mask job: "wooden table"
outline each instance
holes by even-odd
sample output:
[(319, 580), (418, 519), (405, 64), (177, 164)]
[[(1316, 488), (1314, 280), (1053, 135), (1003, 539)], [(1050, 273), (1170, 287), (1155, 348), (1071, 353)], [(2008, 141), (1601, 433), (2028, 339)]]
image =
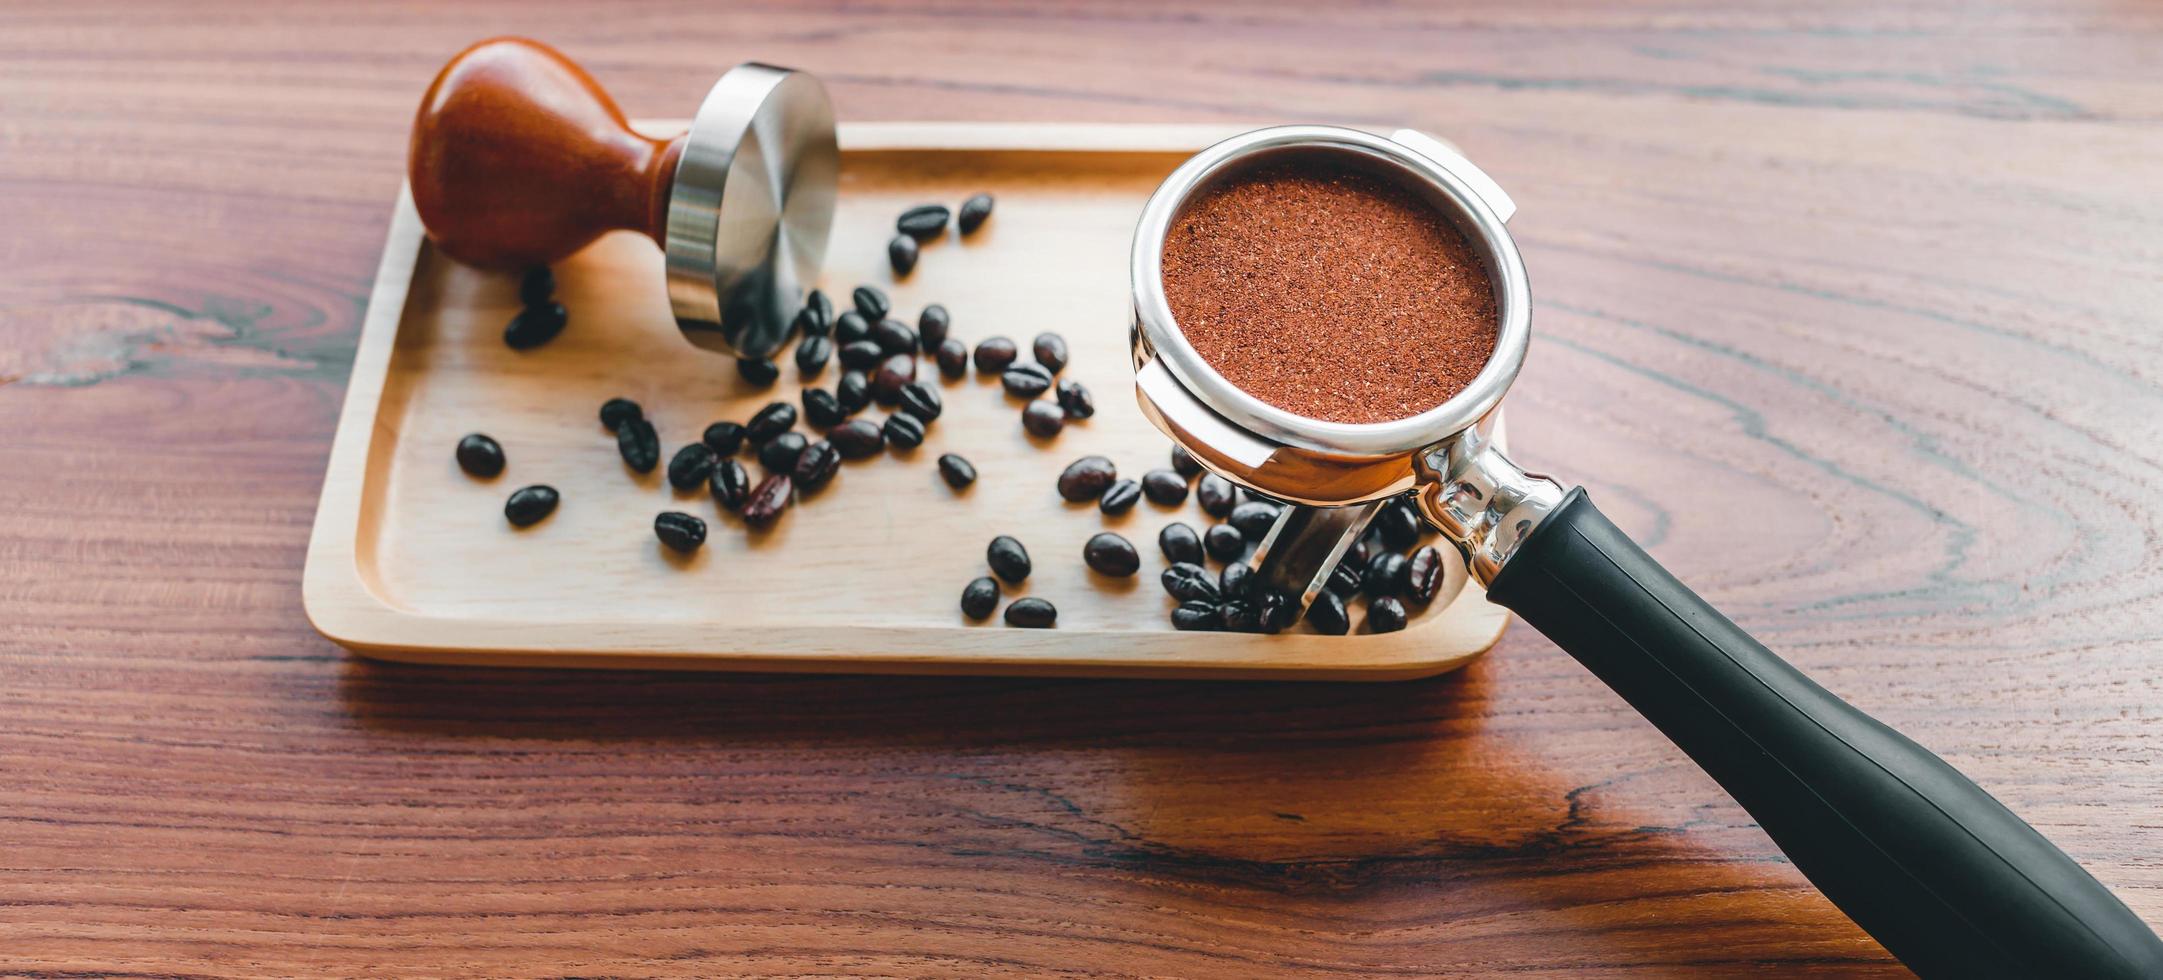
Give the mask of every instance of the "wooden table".
[(848, 119), (1310, 120), (1416, 124), (1456, 139), (1510, 188), (1539, 300), (1537, 341), (1512, 401), (1513, 434), (1527, 462), (1584, 482), (1662, 561), (1832, 689), (1948, 757), (2085, 864), (2153, 925), (2163, 917), (2163, 601), (2163, 13), (2136, 3), (1585, 4), (1550, 10), (1122, 5), (919, 10), (694, 4), (230, 5), (79, 2), (0, 12), (0, 970), (64, 974), (569, 974), (1358, 976), (1455, 972), (1889, 974), (1899, 967), (1810, 888), (1735, 804), (1614, 696), (1527, 628), (1460, 676), (1372, 687), (421, 670), (355, 660), (312, 632), (299, 605), (302, 554), (417, 95), (439, 63), (469, 39), (512, 30), (550, 40), (589, 65), (635, 116), (682, 115), (721, 67), (752, 56), (819, 72)]

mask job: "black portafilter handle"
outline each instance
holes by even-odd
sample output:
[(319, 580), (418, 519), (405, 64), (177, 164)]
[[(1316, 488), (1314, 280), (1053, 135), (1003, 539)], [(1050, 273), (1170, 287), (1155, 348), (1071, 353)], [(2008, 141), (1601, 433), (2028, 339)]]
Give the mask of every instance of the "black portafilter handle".
[(1937, 756), (1831, 694), (1764, 647), (1675, 579), (1619, 530), (1577, 488), (1537, 525), (1495, 575), (1487, 596), (1523, 617), (1620, 694), (1718, 781), (1829, 899), (1915, 972), (1927, 977), (2163, 977), (2163, 941), (2092, 876), (2015, 814)]

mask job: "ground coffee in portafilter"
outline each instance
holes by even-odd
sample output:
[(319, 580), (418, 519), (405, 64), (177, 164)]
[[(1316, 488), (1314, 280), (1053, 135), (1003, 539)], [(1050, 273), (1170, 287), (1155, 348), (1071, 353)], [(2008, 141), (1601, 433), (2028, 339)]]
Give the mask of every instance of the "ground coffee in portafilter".
[(1489, 277), (1470, 245), (1454, 226), (1414, 193), (1383, 178), (1310, 159), (1268, 166), (1234, 178), (1196, 197), (1168, 231), (1162, 255), (1164, 290), (1175, 322), (1202, 357), (1232, 383), (1270, 404), (1312, 419), (1348, 423), (1377, 423), (1415, 415), (1441, 404), (1468, 386), (1494, 351), (1498, 320)]

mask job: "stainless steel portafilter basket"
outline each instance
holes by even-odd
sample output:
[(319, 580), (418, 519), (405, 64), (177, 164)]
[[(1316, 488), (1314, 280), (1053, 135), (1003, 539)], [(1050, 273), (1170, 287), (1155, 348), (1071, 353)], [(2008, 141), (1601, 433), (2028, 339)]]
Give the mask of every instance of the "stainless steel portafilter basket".
[[(1906, 963), (1926, 976), (2163, 976), (2163, 943), (2104, 887), (2022, 820), (1941, 759), (1816, 685), (1678, 582), (1599, 513), (1585, 492), (1521, 470), (1494, 443), (1495, 412), (1522, 366), (1530, 341), (1531, 303), (1524, 266), (1507, 227), (1515, 205), (1493, 180), (1439, 140), (1405, 129), (1387, 137), (1329, 126), (1284, 126), (1239, 135), (1194, 155), (1166, 179), (1140, 215), (1132, 259), (1133, 343), (1137, 397), (1147, 417), (1206, 467), (1236, 483), (1290, 502), (1262, 546), (1255, 580), (1302, 611), (1385, 499), (1412, 491), (1420, 511), (1462, 554), (1470, 578), (1596, 674), (1718, 780), (1825, 894)], [(1161, 260), (1166, 233), (1199, 193), (1261, 165), (1296, 158), (1391, 179), (1428, 202), (1469, 240), (1493, 283), (1499, 320), (1496, 353), (1465, 391), (1429, 412), (1378, 424), (1342, 424), (1303, 418), (1243, 392), (1205, 362), (1183, 335), (1164, 297)]]

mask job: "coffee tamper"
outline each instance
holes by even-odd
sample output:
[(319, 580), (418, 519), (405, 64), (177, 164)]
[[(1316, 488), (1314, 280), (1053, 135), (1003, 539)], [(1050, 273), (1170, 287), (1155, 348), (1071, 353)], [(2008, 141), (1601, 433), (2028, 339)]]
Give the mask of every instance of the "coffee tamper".
[(731, 68), (713, 85), (685, 134), (654, 140), (632, 130), (620, 109), (587, 73), (550, 47), (522, 38), (497, 38), (474, 44), (447, 63), (428, 90), (416, 115), (407, 171), (415, 207), (436, 246), (453, 259), (487, 268), (518, 268), (557, 262), (609, 230), (635, 230), (650, 237), (664, 250), (666, 288), (680, 329), (697, 346), (742, 357), (768, 357), (786, 341), (792, 319), (825, 254), (835, 204), (838, 162), (833, 111), (823, 86), (807, 73), (751, 62)]

